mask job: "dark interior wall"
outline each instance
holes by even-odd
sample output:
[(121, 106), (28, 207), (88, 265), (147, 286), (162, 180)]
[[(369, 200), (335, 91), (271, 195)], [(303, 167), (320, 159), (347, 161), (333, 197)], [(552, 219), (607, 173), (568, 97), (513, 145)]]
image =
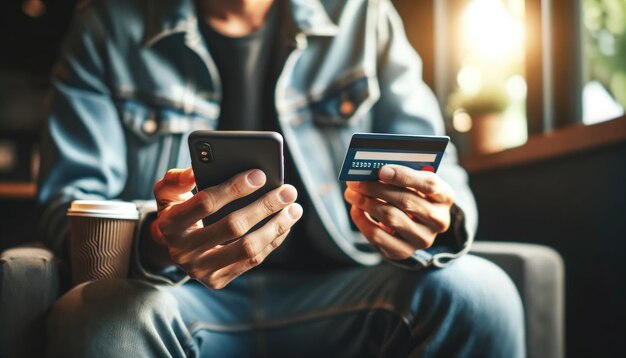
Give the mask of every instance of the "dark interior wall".
[(571, 357), (608, 356), (626, 356), (626, 251), (626, 142), (586, 152), (516, 167), (471, 175), (471, 183), (478, 202), (480, 216), (479, 239), (484, 240), (529, 242), (551, 246), (564, 256), (566, 268), (566, 329), (567, 355)]
[[(49, 74), (56, 59), (61, 39), (65, 32), (71, 18), (76, 0), (44, 0), (40, 1), (20, 0), (5, 0), (0, 2), (0, 142), (3, 150), (1, 154), (11, 162), (0, 166), (0, 182), (25, 182), (33, 180), (36, 174), (36, 156), (41, 129), (47, 113), (47, 99), (49, 91)], [(6, 228), (0, 227), (0, 231), (6, 231)]]
[(0, 198), (0, 251), (32, 241), (36, 241), (36, 233), (35, 229), (36, 225), (36, 207), (34, 199), (20, 199)]
[[(49, 73), (57, 55), (59, 44), (72, 16), (76, 0), (42, 0), (44, 7), (37, 16), (27, 16), (28, 11), (24, 11), (25, 0), (0, 0), (0, 141), (13, 143), (17, 149), (15, 153), (17, 166), (9, 171), (0, 170), (0, 181), (21, 182), (33, 180), (31, 154), (36, 148), (41, 126), (45, 118), (45, 97), (48, 87)], [(0, 200), (0, 250), (34, 239), (34, 199), (29, 198), (15, 199), (3, 197)]]
[(42, 13), (35, 17), (28, 16), (24, 8), (26, 1), (22, 0), (2, 0), (0, 4), (0, 69), (18, 69), (33, 74), (47, 76), (50, 69), (56, 58), (59, 43), (69, 23), (75, 4), (78, 0), (42, 0), (44, 7)]

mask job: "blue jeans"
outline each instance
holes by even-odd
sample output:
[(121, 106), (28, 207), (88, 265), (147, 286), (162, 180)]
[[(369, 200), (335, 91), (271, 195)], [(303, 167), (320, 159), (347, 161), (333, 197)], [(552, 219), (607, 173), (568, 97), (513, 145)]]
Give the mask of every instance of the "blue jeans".
[(525, 352), (523, 310), (519, 296), (508, 276), (493, 264), (477, 257), (465, 256), (446, 268), (423, 271), (408, 271), (386, 264), (374, 267), (357, 267), (317, 274), (280, 271), (259, 271), (249, 273), (235, 280), (223, 290), (210, 290), (195, 282), (189, 282), (181, 286), (156, 286), (137, 280), (102, 280), (78, 286), (58, 300), (49, 316), (47, 349), (50, 356), (111, 357), (164, 357), (201, 356), (230, 357), (304, 357), (308, 356), (347, 357), (523, 357)]

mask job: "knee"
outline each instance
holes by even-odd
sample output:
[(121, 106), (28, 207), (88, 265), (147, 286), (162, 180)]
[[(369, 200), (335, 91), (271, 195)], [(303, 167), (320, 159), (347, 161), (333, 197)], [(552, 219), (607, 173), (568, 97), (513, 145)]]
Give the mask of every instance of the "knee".
[(91, 350), (97, 349), (100, 354), (108, 348), (117, 349), (131, 342), (141, 342), (142, 334), (159, 320), (173, 321), (175, 315), (176, 301), (171, 295), (147, 283), (141, 281), (116, 279), (90, 282), (76, 287), (65, 294), (54, 304), (48, 318), (47, 329), (48, 353), (54, 355), (80, 356), (90, 356)]
[(154, 315), (167, 313), (166, 308), (176, 307), (177, 302), (171, 295), (145, 282), (134, 280), (111, 279), (90, 282), (76, 287), (68, 292), (55, 303), (50, 314), (50, 322), (64, 325), (78, 323), (83, 327), (93, 324), (101, 325), (108, 322), (126, 326), (125, 321), (142, 322), (150, 321)]
[(467, 256), (458, 260), (446, 268), (431, 271), (423, 277), (412, 303), (412, 307), (416, 323), (431, 322), (444, 331), (448, 345), (456, 340), (469, 355), (475, 355), (477, 348), (483, 356), (497, 356), (502, 353), (506, 356), (524, 355), (524, 323), (522, 303), (516, 288), (506, 273), (493, 263), (477, 257)]

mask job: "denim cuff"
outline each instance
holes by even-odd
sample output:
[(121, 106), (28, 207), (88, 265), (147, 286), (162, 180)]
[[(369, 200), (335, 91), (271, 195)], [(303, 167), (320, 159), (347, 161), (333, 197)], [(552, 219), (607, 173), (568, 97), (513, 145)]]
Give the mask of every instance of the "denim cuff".
[(444, 267), (454, 260), (468, 253), (470, 249), (473, 239), (468, 229), (463, 210), (454, 203), (450, 210), (451, 221), (449, 229), (445, 232), (437, 236), (434, 243), (430, 248), (417, 250), (408, 258), (403, 260), (386, 260), (395, 265), (406, 269), (419, 270), (432, 266), (439, 267)]
[(175, 265), (168, 266), (158, 270), (151, 270), (146, 267), (141, 260), (140, 243), (143, 231), (148, 228), (148, 225), (155, 219), (157, 211), (156, 201), (134, 201), (140, 213), (140, 217), (134, 239), (130, 265), (130, 277), (149, 281), (156, 284), (176, 285), (180, 285), (186, 282), (190, 279), (186, 273)]

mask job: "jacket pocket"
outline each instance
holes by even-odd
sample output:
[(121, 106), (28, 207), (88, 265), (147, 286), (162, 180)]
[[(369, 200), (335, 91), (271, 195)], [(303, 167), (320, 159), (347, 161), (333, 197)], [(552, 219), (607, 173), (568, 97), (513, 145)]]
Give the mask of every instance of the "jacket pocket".
[(362, 71), (357, 71), (339, 79), (327, 87), (327, 89), (318, 94), (312, 94), (310, 97), (310, 109), (316, 124), (329, 125), (352, 126), (358, 124), (368, 117), (369, 111), (379, 98), (379, 91), (377, 82), (375, 78), (368, 76)]
[(121, 99), (117, 104), (121, 120), (123, 124), (126, 137), (127, 155), (126, 161), (129, 168), (128, 175), (122, 197), (126, 198), (147, 200), (152, 198), (152, 187), (165, 173), (168, 169), (176, 167), (186, 167), (190, 161), (186, 140), (187, 135), (194, 130), (215, 128), (215, 121), (193, 113), (187, 114), (175, 108), (155, 105), (136, 99)]
[(130, 99), (119, 101), (119, 110), (122, 121), (127, 131), (131, 135), (145, 143), (150, 143), (155, 141), (164, 136), (179, 134), (187, 134), (195, 130), (206, 130), (215, 128), (216, 124), (216, 120), (207, 118), (196, 114), (186, 114), (177, 109), (168, 107), (151, 105), (141, 101)]

